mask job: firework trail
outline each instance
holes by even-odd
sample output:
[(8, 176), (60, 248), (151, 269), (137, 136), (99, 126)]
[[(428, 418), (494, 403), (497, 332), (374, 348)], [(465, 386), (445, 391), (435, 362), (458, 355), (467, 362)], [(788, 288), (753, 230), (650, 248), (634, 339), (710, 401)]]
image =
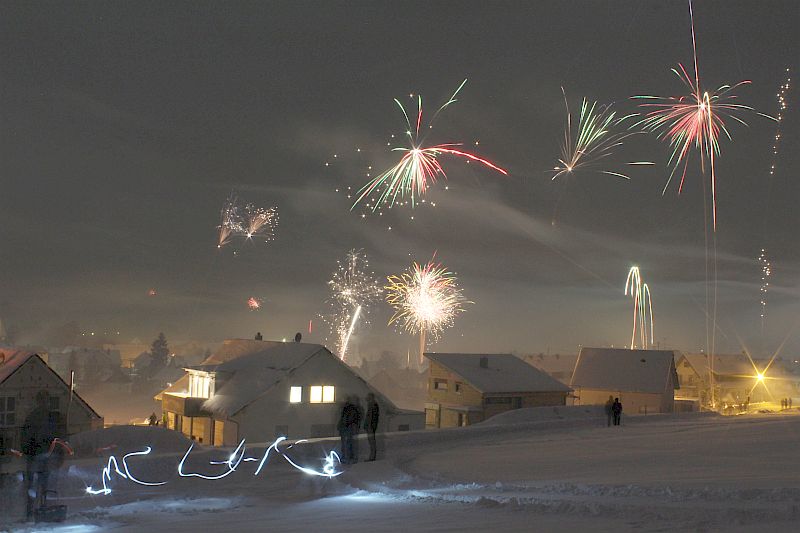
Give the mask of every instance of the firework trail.
[(722, 134), (732, 140), (725, 121), (731, 119), (746, 125), (736, 114), (747, 111), (755, 112), (752, 107), (736, 103), (735, 88), (751, 83), (748, 79), (732, 85), (724, 85), (712, 92), (704, 91), (701, 87), (691, 0), (689, 2), (694, 68), (693, 77), (680, 62), (678, 68), (672, 70), (687, 87), (689, 94), (675, 97), (637, 96), (632, 98), (646, 101), (639, 106), (649, 110), (634, 126), (642, 127), (646, 131), (657, 133), (659, 138), (668, 142), (672, 150), (669, 162), (673, 168), (663, 190), (664, 194), (678, 170), (682, 168), (678, 192), (682, 192), (691, 150), (695, 149), (699, 152), (703, 174), (707, 165), (710, 171), (711, 196), (713, 227), (716, 232), (716, 180), (715, 160), (720, 154), (720, 138)]
[(343, 261), (337, 261), (337, 269), (328, 282), (330, 293), (328, 300), (331, 312), (328, 316), (323, 317), (330, 326), (331, 333), (336, 339), (336, 354), (345, 362), (349, 341), (360, 317), (368, 313), (370, 306), (380, 300), (383, 291), (378, 280), (372, 272), (368, 271), (369, 263), (366, 254), (361, 250), (354, 249), (349, 251)]
[(218, 229), (218, 248), (221, 248), (229, 243), (233, 235), (243, 231), (242, 220), (238, 203), (238, 199), (235, 193), (231, 193), (222, 208), (220, 217), (221, 219)]
[(630, 349), (634, 349), (636, 345), (637, 328), (639, 333), (641, 349), (648, 349), (648, 322), (647, 320), (649, 315), (649, 343), (652, 344), (654, 336), (654, 330), (651, 298), (649, 288), (647, 284), (642, 282), (642, 278), (638, 267), (634, 266), (629, 271), (625, 287), (625, 295), (630, 294), (633, 300), (633, 325)]
[(766, 317), (767, 295), (769, 287), (769, 279), (771, 275), (771, 264), (767, 256), (766, 250), (762, 249), (758, 259), (761, 275), (760, 298), (760, 313), (762, 332), (764, 332)]
[(276, 207), (266, 208), (260, 208), (248, 203), (244, 208), (243, 213), (243, 219), (244, 221), (242, 234), (248, 239), (258, 236), (262, 238), (267, 242), (273, 240), (275, 235), (275, 230), (279, 219)]
[[(611, 155), (616, 148), (620, 146), (626, 138), (644, 132), (621, 129), (625, 121), (635, 115), (617, 116), (610, 106), (598, 106), (597, 102), (589, 102), (585, 97), (582, 102), (577, 128), (573, 131), (573, 122), (565, 92), (562, 86), (567, 116), (567, 120), (560, 158), (557, 165), (553, 168), (553, 181), (563, 175), (598, 165), (603, 159)], [(631, 178), (625, 174), (602, 169), (602, 173), (627, 179)], [(632, 162), (627, 165), (652, 165), (652, 162)]]
[(782, 135), (781, 127), (784, 114), (787, 108), (787, 95), (790, 89), (791, 77), (789, 67), (786, 70), (786, 80), (780, 87), (776, 97), (778, 106), (777, 111), (778, 111), (775, 118), (777, 125), (772, 151), (772, 160), (769, 173), (771, 177), (774, 175), (776, 168), (776, 162), (779, 151)]
[(440, 175), (446, 179), (446, 173), (439, 160), (439, 156), (445, 154), (476, 162), (507, 176), (507, 171), (487, 160), (473, 153), (460, 149), (461, 143), (446, 143), (429, 146), (424, 146), (424, 139), (420, 131), (424, 129), (431, 129), (434, 121), (443, 110), (457, 101), (456, 97), (467, 82), (466, 78), (449, 99), (434, 114), (427, 128), (423, 128), (423, 109), (421, 96), (417, 95), (417, 112), (412, 121), (404, 105), (398, 99), (394, 100), (403, 114), (407, 126), (406, 133), (409, 143), (409, 147), (396, 147), (391, 150), (403, 153), (398, 163), (371, 180), (358, 191), (356, 200), (351, 207), (352, 211), (363, 199), (376, 195), (375, 199), (369, 201), (372, 211), (383, 205), (393, 206), (398, 199), (410, 198), (411, 206), (415, 207), (416, 203), (437, 180)]
[(432, 258), (425, 266), (415, 262), (403, 274), (388, 276), (387, 295), (386, 299), (395, 311), (388, 324), (396, 324), (411, 334), (420, 334), (420, 364), (423, 360), (426, 333), (431, 333), (437, 340), (445, 328), (452, 327), (456, 316), (465, 310), (464, 305), (472, 302), (466, 300), (454, 274)]
[(241, 205), (236, 194), (232, 192), (221, 209), (221, 221), (218, 227), (218, 249), (230, 243), (234, 237), (242, 237), (249, 240), (257, 236), (263, 238), (266, 242), (274, 240), (275, 232), (279, 217), (276, 207), (266, 208), (257, 207), (252, 204)]
[(252, 296), (248, 298), (247, 303), (249, 310), (254, 311), (259, 311), (262, 306), (262, 300), (259, 298)]

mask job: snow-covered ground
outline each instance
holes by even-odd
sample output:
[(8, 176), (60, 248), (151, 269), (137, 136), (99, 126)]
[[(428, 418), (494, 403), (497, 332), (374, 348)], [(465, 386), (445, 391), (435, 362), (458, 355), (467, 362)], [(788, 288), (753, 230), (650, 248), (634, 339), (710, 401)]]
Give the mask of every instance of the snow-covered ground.
[[(345, 473), (333, 479), (305, 475), (274, 453), (256, 477), (257, 461), (242, 462), (235, 472), (218, 481), (179, 477), (176, 472), (186, 444), (160, 428), (135, 428), (83, 439), (98, 447), (117, 441), (116, 456), (141, 449), (152, 440), (153, 453), (129, 458), (130, 473), (142, 481), (168, 481), (164, 486), (141, 486), (112, 475), (112, 494), (90, 496), (85, 486), (102, 487), (101, 470), (109, 454), (68, 460), (59, 479), (62, 501), (69, 506), (68, 522), (50, 527), (18, 523), (22, 510), (19, 484), (3, 489), (0, 525), (16, 531), (173, 531), (387, 531), (533, 530), (540, 531), (796, 531), (800, 512), (800, 411), (729, 417), (699, 414), (626, 418), (623, 426), (608, 428), (601, 413), (589, 408), (541, 408), (513, 412), (470, 428), (391, 434), (381, 439), (379, 461), (341, 467)], [(319, 469), (326, 453), (338, 443), (333, 440), (319, 440), (286, 449), (287, 455), (301, 465)], [(186, 472), (222, 473), (225, 465), (208, 465), (208, 461), (225, 461), (230, 451), (197, 448), (185, 462)], [(247, 444), (246, 456), (261, 459), (265, 446)]]

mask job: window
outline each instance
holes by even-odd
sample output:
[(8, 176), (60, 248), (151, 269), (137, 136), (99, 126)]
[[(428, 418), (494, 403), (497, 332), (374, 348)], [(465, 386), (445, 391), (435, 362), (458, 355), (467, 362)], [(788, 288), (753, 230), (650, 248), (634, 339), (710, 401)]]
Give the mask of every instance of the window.
[(484, 401), (485, 404), (508, 404), (512, 403), (512, 399), (509, 397), (487, 397)]
[(456, 382), (455, 385), (454, 390), (455, 388), (455, 392), (460, 394), (462, 391), (463, 384), (459, 382)]
[(15, 405), (16, 401), (16, 397), (0, 397), (0, 427), (7, 426), (11, 426), (15, 425), (16, 421)]
[(210, 398), (214, 393), (214, 376), (207, 373), (190, 373), (189, 396), (193, 398)]
[(309, 403), (333, 403), (335, 400), (335, 386), (311, 386), (310, 388)]
[(300, 403), (302, 400), (302, 387), (298, 386), (292, 386), (290, 389), (290, 400), (289, 398), (290, 403)]
[(432, 387), (436, 390), (447, 391), (448, 389), (448, 384), (447, 380), (439, 379), (435, 379), (434, 382), (434, 387)]
[(55, 411), (59, 411), (60, 403), (60, 398), (56, 396), (51, 396), (49, 399), (49, 408), (51, 412)]
[(333, 403), (335, 400), (335, 386), (323, 386), (322, 399), (323, 403)]

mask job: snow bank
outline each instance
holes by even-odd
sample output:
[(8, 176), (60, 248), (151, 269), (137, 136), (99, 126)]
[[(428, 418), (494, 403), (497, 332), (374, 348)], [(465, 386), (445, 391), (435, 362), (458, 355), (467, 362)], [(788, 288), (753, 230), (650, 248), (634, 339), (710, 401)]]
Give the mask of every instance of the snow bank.
[(191, 442), (182, 433), (166, 429), (162, 427), (140, 426), (115, 426), (111, 427), (79, 433), (70, 437), (69, 441), (75, 452), (76, 456), (84, 456), (127, 453), (142, 450), (143, 446), (151, 446), (156, 453), (173, 452), (182, 452), (186, 450)]

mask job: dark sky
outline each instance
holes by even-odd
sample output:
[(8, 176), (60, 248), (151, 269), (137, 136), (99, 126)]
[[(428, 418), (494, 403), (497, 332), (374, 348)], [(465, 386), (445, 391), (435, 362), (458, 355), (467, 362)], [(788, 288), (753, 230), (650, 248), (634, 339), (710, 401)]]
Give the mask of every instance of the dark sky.
[[(575, 107), (583, 96), (635, 111), (630, 95), (679, 95), (685, 90), (669, 68), (692, 63), (688, 8), (686, 2), (477, 2), (3, 2), (0, 6), (0, 318), (18, 327), (32, 343), (48, 326), (76, 319), (85, 330), (120, 330), (122, 339), (149, 339), (162, 329), (171, 339), (219, 339), (263, 332), (266, 338), (286, 338), (315, 320), (314, 342), (325, 336), (317, 315), (325, 310), (326, 284), (338, 258), (354, 247), (364, 248), (379, 276), (400, 272), (414, 259), (425, 262), (433, 253), (458, 274), (466, 296), (475, 302), (434, 348), (441, 351), (576, 351), (578, 344), (626, 344), (630, 335), (630, 302), (622, 292), (628, 268), (637, 263), (652, 290), (658, 342), (684, 349), (700, 349), (706, 341), (703, 182), (697, 159), (692, 160), (683, 194), (661, 192), (668, 174), (668, 147), (651, 135), (631, 139), (610, 163), (649, 159), (658, 165), (633, 169), (631, 182), (589, 171), (553, 183), (548, 172), (558, 156), (565, 117), (561, 85)], [(791, 89), (776, 177), (768, 177), (775, 122), (745, 114), (749, 128), (730, 121), (733, 143), (724, 139), (718, 165), (718, 350), (774, 349), (800, 320), (799, 182), (797, 90)], [(754, 82), (737, 90), (741, 102), (775, 115), (775, 94), (789, 67), (798, 72), (800, 5), (797, 1), (723, 1), (697, 1), (695, 15), (701, 76), (707, 89), (748, 78)], [(421, 93), (432, 111), (466, 78), (470, 79), (454, 105), (438, 119), (431, 141), (480, 141), (479, 152), (510, 169), (508, 178), (447, 158), (448, 181), (430, 194), (438, 207), (393, 211), (386, 217), (361, 219), (336, 187), (361, 186), (363, 166), (387, 167), (394, 160), (384, 144), (389, 134), (402, 132), (403, 120), (391, 98)], [(276, 242), (215, 249), (219, 209), (233, 187), (244, 200), (280, 209)], [(362, 349), (404, 351), (416, 343), (384, 326), (391, 312), (384, 304), (371, 312), (372, 325), (360, 335)], [(774, 265), (765, 336), (761, 336), (758, 253), (765, 246)], [(263, 311), (249, 313), (244, 301), (251, 295), (266, 298)], [(793, 336), (788, 349), (800, 348), (800, 336)], [(335, 166), (323, 166), (339, 153)]]

